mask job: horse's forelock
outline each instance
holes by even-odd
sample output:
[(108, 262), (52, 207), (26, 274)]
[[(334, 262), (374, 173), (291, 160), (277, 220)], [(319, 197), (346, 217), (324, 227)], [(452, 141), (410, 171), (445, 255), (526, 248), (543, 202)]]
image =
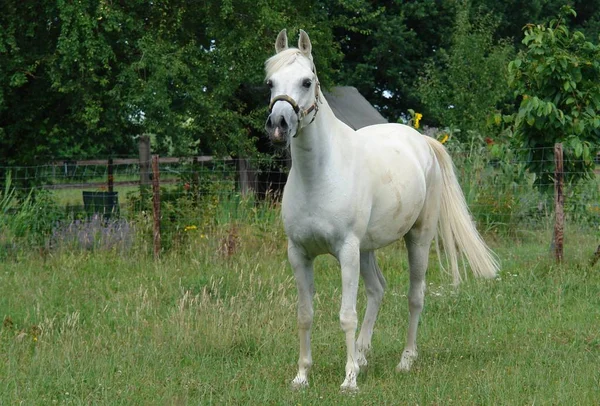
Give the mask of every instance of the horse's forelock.
[(265, 69), (267, 78), (273, 75), (277, 71), (283, 67), (288, 65), (292, 63), (299, 57), (305, 57), (300, 50), (296, 48), (288, 48), (269, 58), (265, 63)]

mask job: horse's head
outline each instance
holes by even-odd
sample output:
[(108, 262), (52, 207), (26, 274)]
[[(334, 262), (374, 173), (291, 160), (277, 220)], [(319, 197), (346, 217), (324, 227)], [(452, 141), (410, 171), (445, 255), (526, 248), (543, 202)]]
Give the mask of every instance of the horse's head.
[(277, 143), (288, 143), (291, 137), (296, 137), (301, 128), (311, 123), (317, 115), (319, 99), (319, 85), (311, 53), (312, 46), (307, 33), (301, 30), (297, 48), (288, 48), (288, 41), (285, 28), (279, 34), (275, 44), (276, 54), (266, 61), (266, 82), (271, 90), (270, 114), (266, 123), (266, 130), (272, 142)]

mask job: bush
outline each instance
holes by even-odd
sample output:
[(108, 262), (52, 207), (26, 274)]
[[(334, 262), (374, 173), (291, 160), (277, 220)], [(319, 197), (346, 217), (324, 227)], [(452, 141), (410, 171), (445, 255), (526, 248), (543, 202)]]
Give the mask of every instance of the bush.
[(5, 189), (0, 195), (0, 246), (4, 246), (7, 251), (15, 251), (17, 246), (25, 249), (32, 247), (44, 247), (47, 240), (51, 234), (56, 223), (66, 218), (66, 214), (58, 205), (47, 190), (39, 189), (33, 189), (24, 197), (18, 196), (12, 182), (10, 174), (8, 174), (5, 183)]

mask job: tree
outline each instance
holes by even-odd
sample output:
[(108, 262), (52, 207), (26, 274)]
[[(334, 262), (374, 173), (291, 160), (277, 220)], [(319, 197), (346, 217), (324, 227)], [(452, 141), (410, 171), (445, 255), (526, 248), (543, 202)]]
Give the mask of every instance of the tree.
[[(477, 16), (470, 22), (468, 0), (457, 14), (451, 46), (447, 51), (442, 49), (438, 61), (427, 64), (418, 87), (423, 105), (423, 110), (433, 124), (465, 130), (476, 130), (483, 131), (503, 100), (508, 99), (506, 65), (514, 56), (513, 47), (506, 41), (495, 42), (494, 35), (497, 26), (491, 14)], [(464, 131), (456, 134), (464, 138), (468, 132)]]
[(522, 27), (531, 22), (547, 21), (558, 14), (561, 7), (566, 3), (570, 4), (574, 9), (578, 10), (577, 16), (572, 21), (573, 27), (585, 33), (587, 38), (596, 38), (600, 32), (600, 0), (559, 0), (530, 0), (525, 2), (521, 0), (471, 0), (472, 13), (491, 13), (497, 21), (498, 27), (495, 39), (508, 38), (514, 38), (515, 46), (519, 47)]
[(376, 17), (357, 22), (356, 29), (352, 30), (342, 27), (335, 30), (335, 38), (340, 44), (344, 57), (342, 68), (336, 78), (337, 83), (355, 86), (389, 121), (396, 121), (407, 113), (408, 108), (420, 110), (421, 104), (418, 88), (419, 77), (425, 63), (437, 57), (439, 49), (449, 45), (458, 2), (446, 0), (441, 1), (431, 0), (415, 2), (406, 2), (377, 0), (370, 2), (370, 13), (377, 13)]
[(337, 29), (351, 30), (361, 20), (355, 14), (366, 7), (366, 0), (349, 2), (301, 1), (282, 0), (275, 6), (268, 0), (239, 0), (192, 2), (180, 0), (114, 2), (109, 0), (52, 1), (26, 2), (7, 0), (0, 3), (0, 103), (0, 158), (4, 165), (24, 165), (37, 164), (57, 158), (79, 158), (129, 154), (134, 150), (134, 137), (141, 134), (154, 134), (154, 150), (161, 153), (201, 153), (222, 155), (253, 152), (254, 134), (261, 133), (266, 115), (268, 92), (264, 84), (263, 62), (273, 53), (273, 43), (278, 31), (287, 27), (291, 36), (301, 27), (309, 31), (314, 44), (321, 82), (327, 87), (342, 56), (332, 32)]
[(528, 151), (528, 167), (538, 175), (538, 185), (550, 186), (554, 167), (552, 160), (544, 159), (544, 154), (549, 154), (555, 143), (562, 142), (565, 148), (565, 173), (567, 181), (576, 181), (593, 173), (594, 159), (600, 148), (600, 54), (600, 47), (596, 44), (586, 41), (583, 32), (568, 30), (568, 18), (577, 15), (572, 8), (564, 6), (558, 16), (546, 24), (526, 25), (523, 43), (526, 47), (517, 58), (509, 63), (509, 79), (515, 95), (520, 101), (519, 109), (515, 116), (514, 137), (518, 144)]

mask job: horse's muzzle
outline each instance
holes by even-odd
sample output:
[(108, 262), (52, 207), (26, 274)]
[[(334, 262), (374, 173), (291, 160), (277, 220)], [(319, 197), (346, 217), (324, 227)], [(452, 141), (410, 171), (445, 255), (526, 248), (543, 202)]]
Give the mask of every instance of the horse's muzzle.
[(283, 115), (276, 116), (272, 113), (268, 118), (265, 127), (271, 141), (275, 144), (282, 144), (287, 142), (288, 137), (290, 130), (290, 126), (289, 124)]

